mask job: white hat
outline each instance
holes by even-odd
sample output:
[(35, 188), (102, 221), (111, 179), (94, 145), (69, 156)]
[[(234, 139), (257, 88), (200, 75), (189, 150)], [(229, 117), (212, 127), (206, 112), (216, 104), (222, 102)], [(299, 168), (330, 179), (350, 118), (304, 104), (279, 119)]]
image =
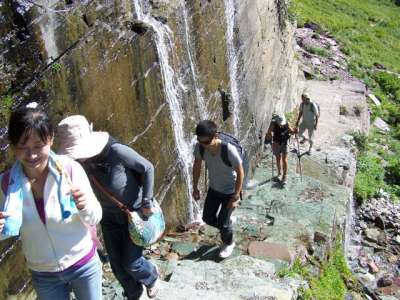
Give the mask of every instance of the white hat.
[(58, 124), (57, 131), (57, 136), (60, 142), (59, 150), (58, 153), (60, 154), (69, 156), (74, 159), (81, 159), (93, 157), (102, 151), (106, 145), (109, 139), (109, 134), (106, 132), (96, 132), (92, 131), (92, 123), (91, 125), (83, 115), (74, 115), (64, 119)]
[(287, 123), (286, 119), (284, 115), (274, 115), (272, 119), (272, 121), (276, 123), (277, 125), (282, 126), (286, 124)]
[(306, 91), (303, 91), (302, 96), (303, 97), (307, 99), (310, 99), (310, 92), (309, 94), (308, 90), (304, 90)]

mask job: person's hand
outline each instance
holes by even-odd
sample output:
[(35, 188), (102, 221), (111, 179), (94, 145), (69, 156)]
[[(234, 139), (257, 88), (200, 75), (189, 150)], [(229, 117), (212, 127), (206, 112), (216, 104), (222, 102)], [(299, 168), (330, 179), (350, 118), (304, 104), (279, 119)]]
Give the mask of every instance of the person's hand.
[(194, 200), (198, 201), (200, 198), (200, 190), (199, 192), (198, 188), (194, 188), (192, 194), (192, 195), (194, 199)]
[(5, 224), (5, 219), (10, 216), (10, 213), (6, 212), (0, 212), (0, 232), (2, 232)]
[(317, 130), (317, 124), (314, 125), (314, 130)]
[(80, 189), (80, 187), (74, 186), (72, 186), (71, 189), (71, 193), (77, 208), (79, 209), (77, 210), (81, 210), (85, 208), (87, 204), (87, 196), (85, 192)]
[(237, 207), (238, 207), (238, 206), (240, 202), (240, 195), (238, 194), (233, 194), (229, 202), (228, 203), (228, 207), (229, 209), (233, 209)]
[(146, 217), (150, 217), (153, 213), (154, 214), (155, 211), (153, 207), (143, 207), (142, 205), (141, 210), (142, 214)]

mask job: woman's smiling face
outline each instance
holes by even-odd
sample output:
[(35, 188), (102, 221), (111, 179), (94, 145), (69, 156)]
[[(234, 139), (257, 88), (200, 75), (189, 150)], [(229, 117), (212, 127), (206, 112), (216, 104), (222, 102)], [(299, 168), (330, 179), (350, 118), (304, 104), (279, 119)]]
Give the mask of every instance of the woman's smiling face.
[(12, 149), (16, 158), (20, 161), (23, 166), (25, 171), (41, 171), (45, 169), (47, 165), (51, 147), (53, 143), (53, 138), (49, 137), (47, 141), (43, 141), (40, 136), (36, 130), (32, 130), (27, 137), (25, 133), (16, 145), (12, 145)]

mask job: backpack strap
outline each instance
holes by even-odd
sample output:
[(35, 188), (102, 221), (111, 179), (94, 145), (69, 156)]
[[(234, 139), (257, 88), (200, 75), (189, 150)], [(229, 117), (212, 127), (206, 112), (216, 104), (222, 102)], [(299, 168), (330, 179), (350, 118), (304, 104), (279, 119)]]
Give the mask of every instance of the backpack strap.
[(223, 161), (228, 167), (232, 167), (232, 165), (230, 161), (229, 162), (228, 149), (228, 144), (224, 142), (222, 142), (221, 145), (221, 157)]
[(10, 170), (7, 170), (3, 175), (1, 183), (1, 188), (4, 195), (6, 195), (8, 191), (8, 189), (10, 178)]
[(204, 159), (204, 154), (205, 150), (203, 146), (200, 144), (199, 145), (199, 151), (202, 159)]

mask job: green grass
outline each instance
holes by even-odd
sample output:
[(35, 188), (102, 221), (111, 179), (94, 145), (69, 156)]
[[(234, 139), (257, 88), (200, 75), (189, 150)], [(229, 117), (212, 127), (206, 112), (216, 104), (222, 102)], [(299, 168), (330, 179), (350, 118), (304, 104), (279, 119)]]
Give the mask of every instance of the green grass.
[(328, 261), (324, 262), (321, 267), (317, 276), (311, 274), (314, 273), (310, 271), (311, 265), (302, 265), (299, 259), (296, 260), (291, 268), (284, 268), (277, 274), (281, 277), (297, 277), (299, 276), (308, 281), (309, 288), (302, 291), (300, 296), (298, 299), (310, 300), (314, 299), (323, 300), (343, 300), (347, 291), (346, 282), (354, 282), (353, 276), (346, 263), (341, 244), (340, 238), (337, 238), (334, 249), (330, 252)]
[(340, 41), (344, 48), (344, 52), (350, 55), (351, 63), (353, 71), (361, 77), (365, 74), (359, 69), (365, 67), (370, 68), (376, 63), (380, 63), (396, 72), (400, 72), (400, 7), (396, 6), (392, 0), (293, 0), (293, 7), (290, 11), (295, 11), (297, 15), (298, 25), (301, 26), (305, 23), (310, 21), (319, 24), (323, 29), (332, 33), (336, 39)]
[[(317, 23), (321, 28), (319, 34), (324, 31), (330, 32), (341, 45), (341, 49), (348, 57), (349, 69), (353, 75), (364, 81), (364, 82), (381, 101), (381, 106), (371, 105), (372, 121), (379, 116), (390, 125), (392, 131), (388, 134), (378, 134), (374, 131), (368, 139), (364, 136), (353, 134), (360, 153), (358, 161), (354, 193), (358, 200), (363, 201), (375, 195), (380, 188), (391, 193), (392, 199), (396, 200), (400, 199), (400, 80), (396, 74), (400, 73), (400, 7), (395, 5), (394, 0), (292, 0), (290, 14), (296, 16), (299, 28), (307, 22)], [(383, 66), (388, 72), (380, 70), (376, 66)], [(389, 145), (389, 149), (385, 148), (379, 145)]]
[(307, 51), (313, 54), (315, 54), (324, 57), (328, 57), (330, 56), (330, 52), (327, 50), (326, 49), (312, 46), (306, 46), (305, 49)]

